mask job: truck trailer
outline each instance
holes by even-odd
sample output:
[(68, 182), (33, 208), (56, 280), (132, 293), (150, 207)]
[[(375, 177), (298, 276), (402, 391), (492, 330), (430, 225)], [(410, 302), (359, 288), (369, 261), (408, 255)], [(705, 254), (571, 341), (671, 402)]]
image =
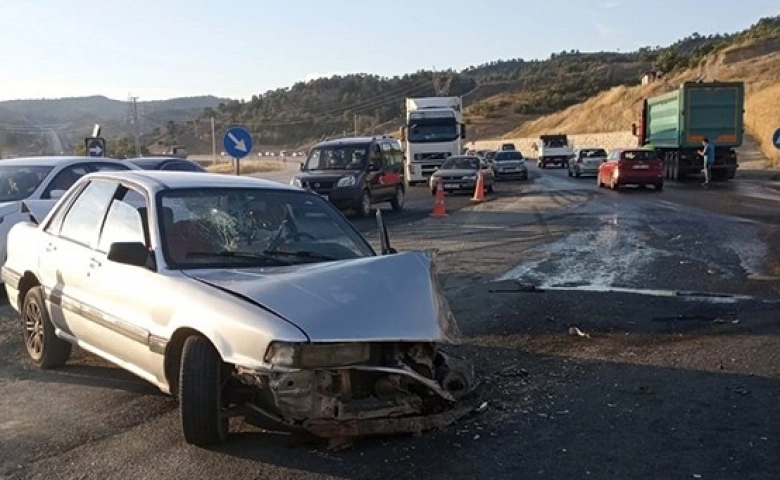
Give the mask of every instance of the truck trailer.
[(406, 98), (406, 121), (400, 132), (400, 136), (405, 152), (404, 170), (407, 185), (427, 182), (431, 174), (444, 163), (448, 157), (461, 154), (466, 136), (466, 132), (462, 114), (462, 99), (458, 97), (425, 97), (423, 98)]
[(715, 147), (715, 162), (712, 168), (713, 179), (734, 179), (738, 166), (736, 148), (743, 144), (744, 82), (685, 82), (675, 91), (644, 100), (639, 124), (632, 124), (632, 133), (638, 137), (638, 146), (654, 148), (664, 162), (664, 177), (671, 180), (683, 180), (687, 175), (701, 175), (704, 160), (698, 153), (702, 148), (702, 143), (705, 138)]

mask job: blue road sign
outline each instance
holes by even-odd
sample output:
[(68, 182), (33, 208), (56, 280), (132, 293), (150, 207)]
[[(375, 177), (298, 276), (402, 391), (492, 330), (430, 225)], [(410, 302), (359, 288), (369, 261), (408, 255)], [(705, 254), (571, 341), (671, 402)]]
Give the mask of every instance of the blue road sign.
[(226, 132), (223, 138), (223, 145), (226, 153), (232, 157), (238, 159), (245, 157), (251, 152), (253, 144), (250, 132), (244, 128), (240, 127), (233, 127)]
[(106, 142), (104, 138), (96, 137), (85, 138), (85, 144), (87, 156), (94, 157), (105, 157), (106, 153)]
[(775, 132), (773, 136), (773, 142), (774, 146), (778, 149), (780, 149), (780, 128), (778, 128)]

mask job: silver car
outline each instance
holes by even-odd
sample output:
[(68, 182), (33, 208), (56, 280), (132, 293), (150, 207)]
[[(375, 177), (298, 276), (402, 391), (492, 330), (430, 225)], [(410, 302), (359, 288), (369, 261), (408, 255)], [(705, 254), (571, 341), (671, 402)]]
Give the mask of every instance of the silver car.
[(453, 156), (449, 158), (433, 173), (429, 179), (429, 186), (432, 196), (436, 194), (440, 184), (445, 192), (475, 192), (478, 176), (481, 170), (483, 177), (483, 187), (485, 192), (490, 193), (494, 193), (494, 174), (488, 163), (483, 159), (477, 156)]
[(64, 365), (74, 344), (125, 369), (179, 398), (184, 440), (201, 447), (226, 441), (229, 417), (237, 415), (260, 427), (304, 431), (327, 438), (397, 432), (415, 432), (445, 425), (468, 411), (461, 401), (474, 387), (471, 365), (447, 354), (441, 348), (457, 336), (457, 327), (436, 279), (432, 255), (424, 252), (395, 253), (381, 227), (383, 254), (378, 256), (356, 229), (326, 200), (300, 188), (252, 178), (203, 173), (137, 171), (85, 175), (59, 201), (41, 200), (25, 204), (25, 210), (41, 221), (16, 224), (8, 235), (8, 259), (1, 271), (11, 306), (21, 313), (26, 350), (33, 363), (44, 369)]
[(4, 160), (0, 164), (0, 258), (5, 258), (6, 250), (6, 237), (12, 226), (28, 219), (28, 215), (21, 211), (20, 205), (23, 200), (57, 199), (82, 176), (95, 171), (138, 169), (134, 165), (106, 158), (71, 156), (42, 156), (40, 157), (26, 157)]
[(568, 176), (579, 177), (583, 175), (598, 175), (599, 166), (607, 159), (607, 152), (602, 148), (581, 148), (576, 150), (568, 162)]

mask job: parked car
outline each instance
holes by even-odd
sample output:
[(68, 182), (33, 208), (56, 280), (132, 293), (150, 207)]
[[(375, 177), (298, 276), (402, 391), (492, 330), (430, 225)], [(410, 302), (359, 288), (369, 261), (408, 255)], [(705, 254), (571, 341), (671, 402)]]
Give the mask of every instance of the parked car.
[(568, 162), (568, 176), (580, 177), (583, 175), (596, 175), (601, 164), (606, 160), (607, 154), (606, 150), (599, 148), (583, 148), (574, 151), (574, 153)]
[(137, 168), (123, 162), (106, 158), (68, 156), (45, 156), (41, 157), (25, 157), (0, 161), (0, 255), (3, 260), (6, 256), (6, 240), (9, 230), (16, 224), (27, 220), (30, 216), (20, 208), (23, 200), (57, 199), (82, 176), (91, 172), (110, 170), (125, 170)]
[(484, 156), (485, 160), (489, 162), (493, 159), (497, 152), (498, 151), (492, 150), (488, 151), (487, 151)]
[(346, 210), (353, 209), (361, 216), (368, 216), (374, 203), (389, 202), (394, 210), (402, 210), (405, 202), (403, 155), (400, 144), (396, 139), (382, 136), (365, 138), (345, 138), (322, 142), (312, 148), (306, 161), (302, 163), (300, 172), (295, 174), (290, 184), (309, 189), (326, 198), (340, 209)]
[(597, 175), (597, 187), (608, 186), (614, 190), (621, 186), (632, 184), (642, 186), (652, 184), (658, 192), (663, 189), (664, 177), (663, 163), (654, 150), (642, 148), (638, 149), (618, 149), (610, 152), (605, 162), (600, 164)]
[(500, 148), (501, 151), (509, 151), (516, 150), (516, 147), (514, 143), (503, 143)]
[(496, 153), (490, 163), (496, 180), (503, 178), (518, 178), (522, 180), (528, 180), (528, 171), (524, 157), (519, 151), (514, 150), (512, 151), (500, 151)]
[(466, 191), (474, 192), (476, 188), (476, 183), (480, 169), (483, 175), (483, 185), (485, 192), (490, 193), (494, 192), (494, 177), (493, 172), (489, 165), (485, 160), (475, 156), (452, 156), (445, 161), (440, 168), (435, 171), (431, 176), (429, 180), (429, 187), (433, 196), (437, 193), (440, 177), (445, 192)]
[(139, 157), (127, 159), (126, 161), (133, 164), (141, 169), (146, 170), (184, 171), (205, 172), (209, 171), (198, 163), (187, 159), (172, 157)]
[(186, 442), (207, 447), (227, 440), (229, 416), (243, 415), (247, 422), (267, 428), (307, 431), (321, 437), (400, 432), (443, 425), (468, 412), (460, 402), (474, 387), (472, 364), (443, 352), (458, 330), (436, 278), (433, 255), (426, 252), (396, 253), (389, 245), (385, 228), (379, 228), (383, 255), (378, 255), (360, 234), (325, 198), (299, 188), (249, 177), (178, 172), (136, 171), (96, 173), (83, 177), (60, 200), (40, 201), (32, 209), (38, 222), (16, 224), (8, 236), (8, 258), (2, 270), (10, 305), (20, 313), (28, 358), (41, 369), (65, 365), (75, 344), (156, 385), (163, 392), (178, 396), (182, 431)]

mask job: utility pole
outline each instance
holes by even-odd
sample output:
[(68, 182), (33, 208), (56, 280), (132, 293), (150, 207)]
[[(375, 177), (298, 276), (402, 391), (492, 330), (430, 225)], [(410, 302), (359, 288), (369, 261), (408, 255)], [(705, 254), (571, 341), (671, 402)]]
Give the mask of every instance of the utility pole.
[(216, 149), (215, 130), (215, 120), (213, 116), (212, 116), (210, 120), (211, 120), (211, 129), (212, 145), (213, 165), (216, 165), (217, 161)]
[(132, 123), (134, 128), (135, 143), (136, 157), (141, 157), (140, 134), (139, 126), (138, 113), (137, 96), (130, 96), (129, 100), (131, 104)]

